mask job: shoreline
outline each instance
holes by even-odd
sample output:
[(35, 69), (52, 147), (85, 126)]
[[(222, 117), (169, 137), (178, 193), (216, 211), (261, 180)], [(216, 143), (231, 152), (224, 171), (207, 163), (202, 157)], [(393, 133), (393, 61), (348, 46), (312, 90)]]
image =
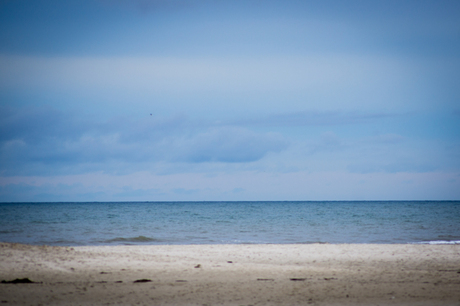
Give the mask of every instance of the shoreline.
[(192, 245), (134, 245), (61, 247), (0, 243), (0, 280), (10, 281), (26, 278), (38, 283), (30, 284), (0, 284), (0, 302), (16, 305), (75, 305), (125, 304), (154, 305), (367, 305), (371, 304), (388, 305), (458, 305), (460, 301), (460, 245), (396, 244), (258, 244)]

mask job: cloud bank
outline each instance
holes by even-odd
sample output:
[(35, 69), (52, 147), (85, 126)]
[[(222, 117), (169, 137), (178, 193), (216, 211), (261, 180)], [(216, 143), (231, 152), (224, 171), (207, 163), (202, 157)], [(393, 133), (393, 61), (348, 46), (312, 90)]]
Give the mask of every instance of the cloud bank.
[(149, 116), (138, 120), (128, 117), (116, 117), (104, 123), (62, 113), (52, 109), (30, 108), (13, 109), (4, 107), (0, 116), (0, 150), (2, 175), (49, 175), (69, 171), (73, 173), (88, 171), (88, 167), (94, 171), (102, 171), (112, 164), (125, 164), (171, 162), (199, 163), (210, 162), (233, 163), (245, 163), (257, 161), (270, 152), (277, 153), (287, 148), (289, 143), (281, 134), (270, 132), (255, 132), (243, 127), (206, 125), (194, 123), (185, 117), (160, 118)]

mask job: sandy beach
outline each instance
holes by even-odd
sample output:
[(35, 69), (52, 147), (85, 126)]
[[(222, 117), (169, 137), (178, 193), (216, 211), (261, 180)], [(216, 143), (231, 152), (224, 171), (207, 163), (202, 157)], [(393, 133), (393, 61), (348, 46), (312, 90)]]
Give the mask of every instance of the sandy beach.
[[(249, 305), (460, 305), (460, 245), (396, 245), (346, 244), (340, 245), (324, 244), (286, 245), (189, 245), (155, 246), (101, 246), (67, 247), (33, 246), (17, 244), (0, 243), (0, 302), (6, 305)], [(11, 281), (28, 279), (34, 283), (10, 283)]]

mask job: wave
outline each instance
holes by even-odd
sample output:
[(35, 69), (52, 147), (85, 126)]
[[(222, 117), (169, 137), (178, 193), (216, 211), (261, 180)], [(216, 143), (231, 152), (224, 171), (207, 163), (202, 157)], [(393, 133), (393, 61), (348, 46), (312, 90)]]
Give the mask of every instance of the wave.
[(21, 233), (24, 231), (22, 230), (0, 230), (0, 234), (8, 234)]
[(434, 240), (436, 241), (430, 241), (420, 242), (417, 244), (422, 244), (439, 245), (455, 245), (460, 244), (460, 240), (452, 241), (438, 240)]
[(135, 243), (154, 242), (162, 242), (162, 240), (148, 237), (144, 236), (139, 236), (135, 237), (129, 237), (131, 238), (119, 237), (115, 238), (104, 241), (106, 243), (114, 243), (120, 242), (131, 243)]

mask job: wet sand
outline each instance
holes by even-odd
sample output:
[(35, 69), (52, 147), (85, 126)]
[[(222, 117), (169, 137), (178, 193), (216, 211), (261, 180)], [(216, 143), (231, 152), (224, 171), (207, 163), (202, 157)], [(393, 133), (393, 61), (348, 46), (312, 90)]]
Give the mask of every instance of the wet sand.
[(0, 243), (0, 280), (9, 281), (26, 278), (37, 283), (0, 283), (0, 302), (6, 305), (244, 305), (460, 305), (460, 245), (372, 245), (368, 244), (352, 245), (311, 244), (305, 245), (212, 245), (56, 247)]

